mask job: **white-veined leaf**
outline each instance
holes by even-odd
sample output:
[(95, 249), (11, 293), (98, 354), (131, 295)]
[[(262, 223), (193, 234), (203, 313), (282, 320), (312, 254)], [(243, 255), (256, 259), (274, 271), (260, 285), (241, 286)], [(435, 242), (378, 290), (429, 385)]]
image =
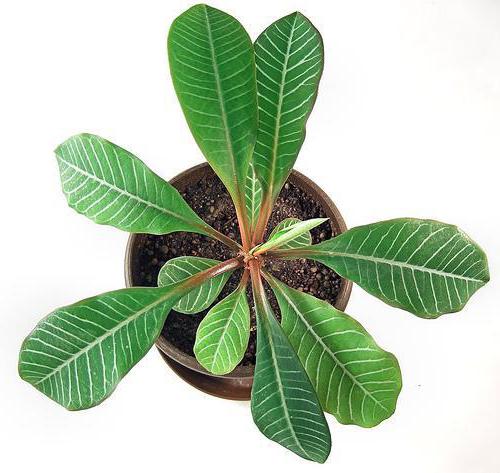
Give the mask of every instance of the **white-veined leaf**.
[[(281, 249), (289, 249), (298, 248), (311, 245), (312, 243), (312, 238), (309, 231), (299, 235), (295, 238), (281, 245)], [(287, 218), (280, 222), (272, 231), (269, 239), (272, 239), (277, 233), (287, 229), (300, 221), (300, 219), (294, 218)]]
[(108, 292), (56, 310), (42, 320), (25, 340), (21, 348), (19, 360), (19, 370), (20, 376), (50, 398), (70, 410), (78, 410), (93, 407), (108, 397), (122, 378), (148, 351), (160, 333), (167, 315), (178, 296), (172, 296), (174, 286), (162, 288), (131, 288)]
[(274, 200), (285, 182), (295, 162), (305, 137), (305, 126), (314, 104), (323, 67), (323, 43), (319, 33), (305, 16), (296, 12), (277, 21), (268, 27), (255, 41), (256, 69), (259, 115), (259, 126), (254, 153), (254, 161), (256, 172), (262, 183), (264, 194), (269, 195)]
[(319, 225), (328, 220), (328, 218), (316, 218), (303, 221), (298, 220), (297, 222), (289, 224), (288, 226), (284, 226), (280, 229), (272, 234), (266, 242), (254, 248), (251, 252), (254, 254), (259, 254), (274, 249), (281, 249), (286, 244), (294, 240)]
[(158, 336), (169, 312), (177, 300), (210, 277), (237, 268), (241, 264), (236, 258), (202, 272), (197, 272), (193, 277), (168, 286), (156, 288), (130, 288), (105, 293), (56, 310), (43, 319), (23, 342), (19, 357), (19, 375), (49, 397), (68, 409), (75, 410), (90, 408), (100, 403), (112, 393), (118, 383), (128, 372), (148, 351)]
[(172, 24), (168, 39), (168, 50), (171, 74), (176, 92), (189, 126), (194, 137), (207, 160), (221, 179), (235, 201), (244, 206), (244, 192), (249, 162), (255, 141), (257, 124), (257, 106), (254, 52), (250, 38), (242, 26), (236, 19), (225, 13), (209, 6), (200, 4), (192, 7), (177, 18)]
[(407, 219), (390, 220), (353, 228), (330, 240), (301, 250), (305, 257), (319, 261), (336, 271), (340, 275), (353, 281), (372, 294), (389, 304), (404, 309), (424, 318), (434, 318), (446, 313), (460, 311), (472, 295), (490, 279), (486, 256), (480, 247), (456, 226), (431, 220)]
[(230, 373), (243, 358), (248, 344), (250, 332), (250, 313), (246, 293), (246, 284), (243, 284), (216, 305), (212, 307), (200, 324), (197, 331), (194, 352), (197, 359), (202, 366), (212, 373), (219, 375)]
[(265, 436), (306, 459), (322, 463), (327, 459), (331, 448), (331, 441), (329, 429), (321, 407), (312, 385), (294, 350), (274, 316), (267, 300), (263, 294), (264, 299), (259, 301), (254, 292), (257, 321), (257, 353), (251, 399), (252, 416), (256, 425)]
[[(195, 314), (209, 307), (215, 300), (220, 293), (226, 283), (232, 272), (226, 272), (218, 276), (213, 277), (194, 289), (178, 300), (174, 307), (176, 311), (186, 314)], [(168, 260), (160, 271), (158, 277), (158, 286), (166, 286), (180, 282), (202, 271), (217, 265), (220, 261), (206, 258), (190, 256), (183, 256)]]
[(61, 175), (62, 187), (69, 205), (78, 212), (100, 224), (107, 224), (128, 232), (137, 233), (165, 234), (177, 231), (184, 231), (208, 234), (206, 230), (209, 226), (192, 210), (175, 188), (152, 172), (142, 161), (124, 149), (96, 135), (82, 134), (71, 137), (58, 147), (55, 151)]
[(365, 427), (373, 427), (393, 414), (402, 385), (401, 375), (398, 362), (394, 355), (381, 349), (361, 325), (351, 317), (325, 302), (310, 295), (291, 288), (273, 278), (269, 278), (280, 307), (283, 329), (309, 376), (324, 410), (332, 414), (343, 424), (354, 424)]

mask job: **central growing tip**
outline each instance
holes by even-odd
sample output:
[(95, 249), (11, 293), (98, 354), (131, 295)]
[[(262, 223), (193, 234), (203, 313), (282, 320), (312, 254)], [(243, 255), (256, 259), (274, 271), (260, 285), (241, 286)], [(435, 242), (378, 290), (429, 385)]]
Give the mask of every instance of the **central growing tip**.
[(242, 252), (239, 254), (243, 257), (243, 261), (245, 268), (246, 269), (250, 269), (250, 264), (259, 268), (261, 267), (263, 263), (263, 259), (264, 259), (262, 255), (256, 255), (252, 254), (249, 252)]

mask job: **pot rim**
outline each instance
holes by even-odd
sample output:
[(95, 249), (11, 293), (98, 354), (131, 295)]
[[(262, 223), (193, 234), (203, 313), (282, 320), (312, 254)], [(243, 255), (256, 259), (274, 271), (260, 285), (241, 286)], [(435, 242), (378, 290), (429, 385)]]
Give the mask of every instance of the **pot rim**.
[[(254, 366), (237, 366), (231, 373), (224, 375), (216, 375), (209, 372), (200, 365), (195, 357), (188, 355), (168, 341), (161, 333), (155, 343), (160, 351), (181, 365), (192, 370), (212, 377), (242, 380), (249, 380), (253, 378)], [(289, 177), (290, 182), (303, 190), (319, 203), (330, 218), (330, 222), (336, 234), (345, 232), (347, 227), (343, 218), (336, 206), (327, 194), (314, 182), (306, 176), (293, 169)], [(143, 234), (130, 234), (126, 246), (124, 270), (126, 286), (133, 287), (133, 252), (136, 241)], [(174, 186), (179, 185), (185, 181), (200, 177), (208, 170), (212, 171), (208, 163), (201, 163), (185, 170), (174, 177), (168, 182)], [(344, 310), (347, 305), (352, 289), (352, 282), (341, 277), (341, 286), (334, 306), (340, 310)]]

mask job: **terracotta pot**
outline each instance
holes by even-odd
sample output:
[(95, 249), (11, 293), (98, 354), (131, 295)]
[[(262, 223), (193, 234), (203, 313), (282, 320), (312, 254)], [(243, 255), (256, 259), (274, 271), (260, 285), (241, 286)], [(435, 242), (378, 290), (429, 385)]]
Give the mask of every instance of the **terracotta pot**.
[[(214, 375), (208, 372), (199, 364), (195, 358), (183, 352), (170, 343), (166, 338), (161, 334), (156, 343), (161, 355), (168, 365), (185, 381), (204, 392), (223, 398), (235, 400), (249, 400), (253, 378), (253, 367), (237, 367), (232, 373), (222, 376)], [(320, 204), (329, 218), (335, 234), (343, 233), (347, 228), (341, 214), (328, 196), (313, 182), (305, 176), (294, 170), (289, 177), (290, 182), (307, 193)], [(142, 234), (131, 234), (128, 241), (125, 258), (125, 278), (127, 287), (136, 286), (139, 280), (137, 260), (146, 236)], [(179, 174), (169, 181), (173, 186), (181, 192), (190, 185), (197, 182), (205, 175), (213, 172), (207, 162), (193, 167)], [(339, 293), (335, 305), (340, 310), (344, 310), (347, 304), (351, 292), (352, 284), (349, 280), (342, 279)]]

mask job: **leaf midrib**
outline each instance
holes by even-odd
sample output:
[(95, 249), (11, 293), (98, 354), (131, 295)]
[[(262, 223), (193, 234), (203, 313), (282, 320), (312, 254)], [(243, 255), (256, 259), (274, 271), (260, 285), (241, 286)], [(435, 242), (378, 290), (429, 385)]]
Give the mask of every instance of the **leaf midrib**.
[(372, 393), (367, 390), (345, 366), (338, 358), (327, 346), (321, 338), (313, 331), (311, 326), (306, 321), (303, 317), (299, 310), (293, 302), (277, 284), (276, 286), (280, 292), (306, 327), (307, 332), (311, 333), (315, 339), (324, 349), (335, 361), (338, 366), (341, 367), (342, 371), (350, 377), (353, 383), (359, 387), (366, 395), (387, 412), (389, 411), (379, 400), (374, 397)]
[(272, 196), (274, 185), (274, 179), (277, 161), (277, 154), (279, 142), (279, 132), (281, 124), (282, 109), (283, 105), (285, 83), (286, 75), (288, 71), (288, 65), (293, 36), (297, 20), (297, 14), (295, 14), (293, 23), (288, 40), (287, 49), (284, 60), (278, 99), (278, 103), (274, 137), (273, 142), (271, 177), (269, 184), (268, 193)]
[[(230, 160), (234, 180), (238, 183), (233, 145), (230, 135), (226, 109), (224, 103), (219, 69), (212, 35), (211, 24), (209, 18), (207, 6), (205, 4), (204, 9), (207, 27), (207, 33), (212, 60), (212, 66), (214, 73), (218, 100), (224, 127), (224, 132), (226, 139), (226, 145)], [(236, 194), (238, 194), (237, 198), (241, 200), (241, 197), (238, 192), (239, 186), (236, 186)]]
[(408, 263), (379, 257), (362, 255), (357, 253), (350, 253), (330, 251), (320, 250), (314, 250), (308, 253), (308, 257), (321, 256), (338, 257), (342, 257), (368, 261), (375, 263), (386, 264), (390, 266), (394, 266), (411, 270), (412, 271), (420, 271), (425, 272), (439, 276), (453, 278), (483, 284), (483, 280), (462, 275), (457, 275), (453, 273), (449, 273), (444, 271)]
[(215, 362), (222, 344), (222, 340), (223, 340), (231, 323), (231, 320), (233, 315), (236, 310), (236, 308), (240, 302), (241, 292), (236, 295), (235, 302), (234, 302), (231, 307), (231, 314), (228, 318), (226, 323), (224, 325), (223, 330), (212, 359), (211, 368), (213, 371), (215, 364)]
[(307, 458), (311, 458), (302, 445), (298, 438), (292, 423), (290, 416), (288, 412), (288, 406), (286, 402), (286, 398), (284, 392), (283, 383), (279, 371), (277, 358), (272, 338), (270, 323), (266, 318), (270, 316), (266, 312), (263, 317), (264, 318), (263, 323), (268, 324), (266, 332), (266, 337), (267, 337), (271, 352), (271, 356), (273, 361), (273, 366), (276, 377), (280, 397), (281, 401), (280, 403), (283, 409), (286, 421), (292, 434), (294, 440), (296, 444), (306, 457)]
[(250, 221), (252, 227), (255, 226), (258, 217), (257, 212), (258, 190), (258, 180), (256, 176), (254, 168), (249, 166), (249, 170), (248, 170), (251, 182), (250, 193), (250, 206), (249, 213), (248, 217)]

